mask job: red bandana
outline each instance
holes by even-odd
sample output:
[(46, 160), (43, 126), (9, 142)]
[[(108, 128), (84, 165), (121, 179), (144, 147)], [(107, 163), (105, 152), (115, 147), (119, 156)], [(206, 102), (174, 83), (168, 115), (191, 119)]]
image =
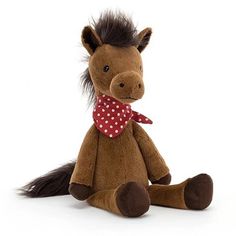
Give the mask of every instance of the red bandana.
[(95, 125), (100, 132), (111, 138), (113, 138), (119, 135), (123, 131), (127, 124), (130, 119), (135, 120), (136, 122), (148, 124), (152, 124), (152, 121), (143, 115), (132, 110), (130, 105), (128, 104), (124, 104), (115, 99), (107, 95), (97, 96), (97, 100), (93, 113), (93, 117)]

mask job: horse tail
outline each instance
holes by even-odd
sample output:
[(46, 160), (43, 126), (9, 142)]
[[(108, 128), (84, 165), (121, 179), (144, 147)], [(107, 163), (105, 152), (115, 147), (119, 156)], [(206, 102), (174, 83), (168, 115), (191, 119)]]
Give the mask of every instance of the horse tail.
[(71, 176), (75, 166), (75, 162), (71, 162), (69, 163), (64, 165), (58, 168), (53, 170), (46, 174), (35, 179), (26, 185), (19, 189), (20, 191), (20, 195), (21, 195), (32, 198), (46, 197), (53, 196), (61, 195), (65, 195), (69, 194), (69, 193), (68, 189)]

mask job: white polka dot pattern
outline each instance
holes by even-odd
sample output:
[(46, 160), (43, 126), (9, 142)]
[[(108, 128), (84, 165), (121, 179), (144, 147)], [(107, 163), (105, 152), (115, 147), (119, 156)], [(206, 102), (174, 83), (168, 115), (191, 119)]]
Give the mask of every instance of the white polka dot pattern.
[(121, 134), (130, 119), (134, 120), (137, 122), (148, 124), (152, 124), (152, 121), (148, 118), (143, 115), (132, 110), (130, 105), (128, 104), (124, 104), (113, 98), (106, 95), (102, 95), (97, 98), (97, 101), (95, 107), (93, 111), (93, 117), (95, 125), (99, 131), (103, 133), (105, 135), (111, 138), (114, 138)]

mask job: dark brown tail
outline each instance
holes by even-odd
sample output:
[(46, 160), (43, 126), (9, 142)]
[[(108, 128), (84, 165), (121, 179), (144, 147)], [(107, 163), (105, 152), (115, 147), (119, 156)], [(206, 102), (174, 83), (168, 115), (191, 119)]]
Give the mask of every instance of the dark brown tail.
[(45, 175), (37, 178), (26, 185), (20, 189), (20, 195), (21, 195), (33, 198), (44, 197), (54, 196), (61, 195), (65, 195), (69, 194), (68, 190), (69, 184), (70, 179), (73, 171), (74, 170), (75, 162), (71, 162), (58, 168), (54, 170), (53, 170)]

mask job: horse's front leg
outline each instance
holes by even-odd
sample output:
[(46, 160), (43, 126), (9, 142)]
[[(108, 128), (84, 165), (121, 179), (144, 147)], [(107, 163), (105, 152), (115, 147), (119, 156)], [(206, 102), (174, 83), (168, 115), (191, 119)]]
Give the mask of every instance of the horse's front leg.
[(191, 178), (190, 178), (179, 184), (173, 185), (165, 185), (155, 184), (148, 186), (148, 190), (152, 205), (158, 205), (176, 208), (185, 209), (189, 209), (200, 210), (204, 209), (209, 206), (212, 200), (213, 190), (213, 184), (212, 180), (210, 176), (206, 174), (201, 174)]

